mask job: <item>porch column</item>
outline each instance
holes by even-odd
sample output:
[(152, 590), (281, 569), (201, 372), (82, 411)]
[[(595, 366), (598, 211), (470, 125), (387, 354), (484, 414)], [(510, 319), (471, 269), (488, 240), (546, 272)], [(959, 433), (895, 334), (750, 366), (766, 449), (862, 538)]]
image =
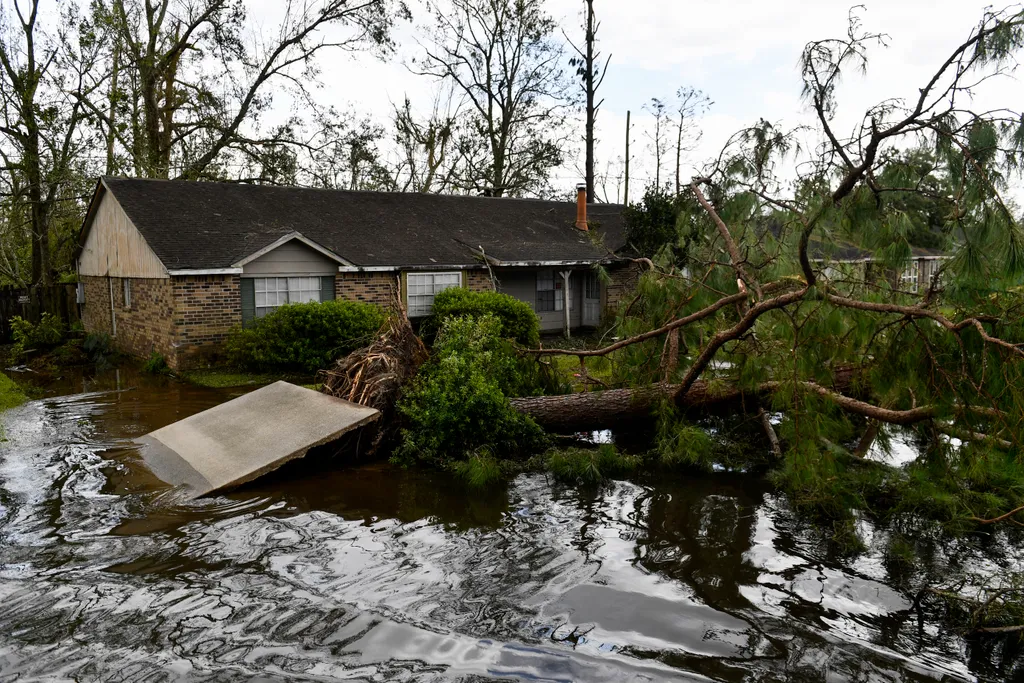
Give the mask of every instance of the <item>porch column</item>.
[(572, 271), (561, 271), (560, 274), (563, 279), (563, 303), (564, 325), (564, 335), (566, 339), (571, 338), (570, 325), (570, 295), (569, 284)]

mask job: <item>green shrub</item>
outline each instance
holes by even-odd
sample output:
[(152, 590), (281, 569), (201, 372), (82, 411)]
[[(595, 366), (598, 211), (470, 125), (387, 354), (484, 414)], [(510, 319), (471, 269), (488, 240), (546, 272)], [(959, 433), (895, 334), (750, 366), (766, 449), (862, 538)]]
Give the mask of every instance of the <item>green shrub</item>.
[(539, 319), (532, 309), (530, 305), (509, 295), (495, 292), (474, 292), (464, 288), (458, 287), (448, 289), (436, 295), (431, 314), (421, 325), (421, 334), (426, 338), (431, 339), (436, 335), (445, 319), (452, 317), (479, 317), (489, 313), (501, 322), (500, 335), (513, 340), (522, 346), (535, 347), (539, 344)]
[(60, 345), (64, 338), (67, 330), (63, 321), (60, 317), (44, 312), (38, 325), (34, 325), (30, 322), (18, 316), (11, 318), (12, 337), (14, 344), (14, 354), (20, 355), (30, 348), (48, 349)]
[(435, 343), (432, 358), (420, 370), (397, 408), (404, 422), (401, 445), (395, 454), (399, 462), (419, 460), (439, 465), (465, 460), (486, 446), (494, 457), (500, 458), (530, 454), (543, 447), (546, 441), (543, 431), (533, 420), (515, 411), (509, 403), (508, 396), (527, 395), (538, 391), (536, 372), (520, 358), (512, 344), (501, 336), (502, 324), (495, 316), (485, 315), (479, 318), (449, 318), (444, 321)]
[(67, 330), (63, 321), (60, 317), (47, 313), (43, 313), (40, 323), (36, 325), (33, 337), (34, 343), (40, 346), (50, 348), (58, 346), (63, 340), (66, 334)]
[(252, 327), (234, 329), (226, 342), (225, 348), (229, 361), (236, 365), (255, 370), (279, 370), (283, 369), (313, 371), (325, 367), (333, 360), (369, 343), (386, 319), (386, 314), (380, 306), (358, 302), (333, 300), (321, 303), (316, 302), (286, 305), (257, 320)]
[(551, 451), (548, 455), (546, 464), (548, 469), (557, 479), (569, 484), (595, 484), (610, 478), (624, 476), (634, 472), (641, 464), (641, 457), (620, 453), (614, 445), (602, 444), (596, 449), (572, 448)]
[(157, 351), (152, 351), (149, 357), (142, 366), (142, 372), (149, 374), (166, 374), (169, 370), (165, 357)]

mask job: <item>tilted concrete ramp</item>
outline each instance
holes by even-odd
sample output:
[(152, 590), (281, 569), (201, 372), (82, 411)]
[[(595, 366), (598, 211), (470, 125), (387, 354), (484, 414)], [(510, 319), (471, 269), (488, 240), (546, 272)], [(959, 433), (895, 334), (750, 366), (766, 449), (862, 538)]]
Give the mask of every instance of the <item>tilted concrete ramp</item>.
[(145, 462), (159, 478), (173, 485), (186, 487), (193, 498), (228, 490), (256, 479), (307, 453), (309, 449), (332, 441), (379, 418), (379, 411), (285, 382), (279, 381), (153, 432), (137, 440), (142, 443)]

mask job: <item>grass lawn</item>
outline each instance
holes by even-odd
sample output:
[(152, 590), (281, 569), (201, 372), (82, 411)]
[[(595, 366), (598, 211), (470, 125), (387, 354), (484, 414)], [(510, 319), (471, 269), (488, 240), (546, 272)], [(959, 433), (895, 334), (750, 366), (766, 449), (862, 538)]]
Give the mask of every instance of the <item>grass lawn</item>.
[[(604, 388), (599, 384), (583, 381), (580, 365), (579, 358), (575, 356), (563, 355), (548, 356), (545, 360), (550, 363), (560, 376), (573, 387), (573, 391), (582, 391)], [(610, 385), (613, 381), (613, 370), (612, 361), (607, 357), (587, 357), (586, 362), (587, 373), (591, 379), (599, 380)]]
[(0, 412), (17, 406), (23, 403), (27, 400), (26, 396), (14, 381), (4, 374), (0, 373)]
[(279, 380), (283, 380), (311, 388), (319, 388), (319, 384), (309, 384), (311, 377), (307, 375), (298, 375), (283, 373), (260, 373), (243, 371), (237, 368), (212, 368), (185, 372), (178, 375), (181, 379), (200, 386), (215, 388), (230, 388), (267, 385)]

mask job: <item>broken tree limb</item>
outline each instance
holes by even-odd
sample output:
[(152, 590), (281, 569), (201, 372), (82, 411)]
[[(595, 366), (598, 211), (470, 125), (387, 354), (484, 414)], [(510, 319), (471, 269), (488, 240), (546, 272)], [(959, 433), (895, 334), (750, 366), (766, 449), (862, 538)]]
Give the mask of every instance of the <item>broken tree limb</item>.
[(762, 407), (759, 414), (762, 425), (770, 444), (774, 456), (778, 459), (783, 458), (783, 453), (779, 439), (767, 413)]

